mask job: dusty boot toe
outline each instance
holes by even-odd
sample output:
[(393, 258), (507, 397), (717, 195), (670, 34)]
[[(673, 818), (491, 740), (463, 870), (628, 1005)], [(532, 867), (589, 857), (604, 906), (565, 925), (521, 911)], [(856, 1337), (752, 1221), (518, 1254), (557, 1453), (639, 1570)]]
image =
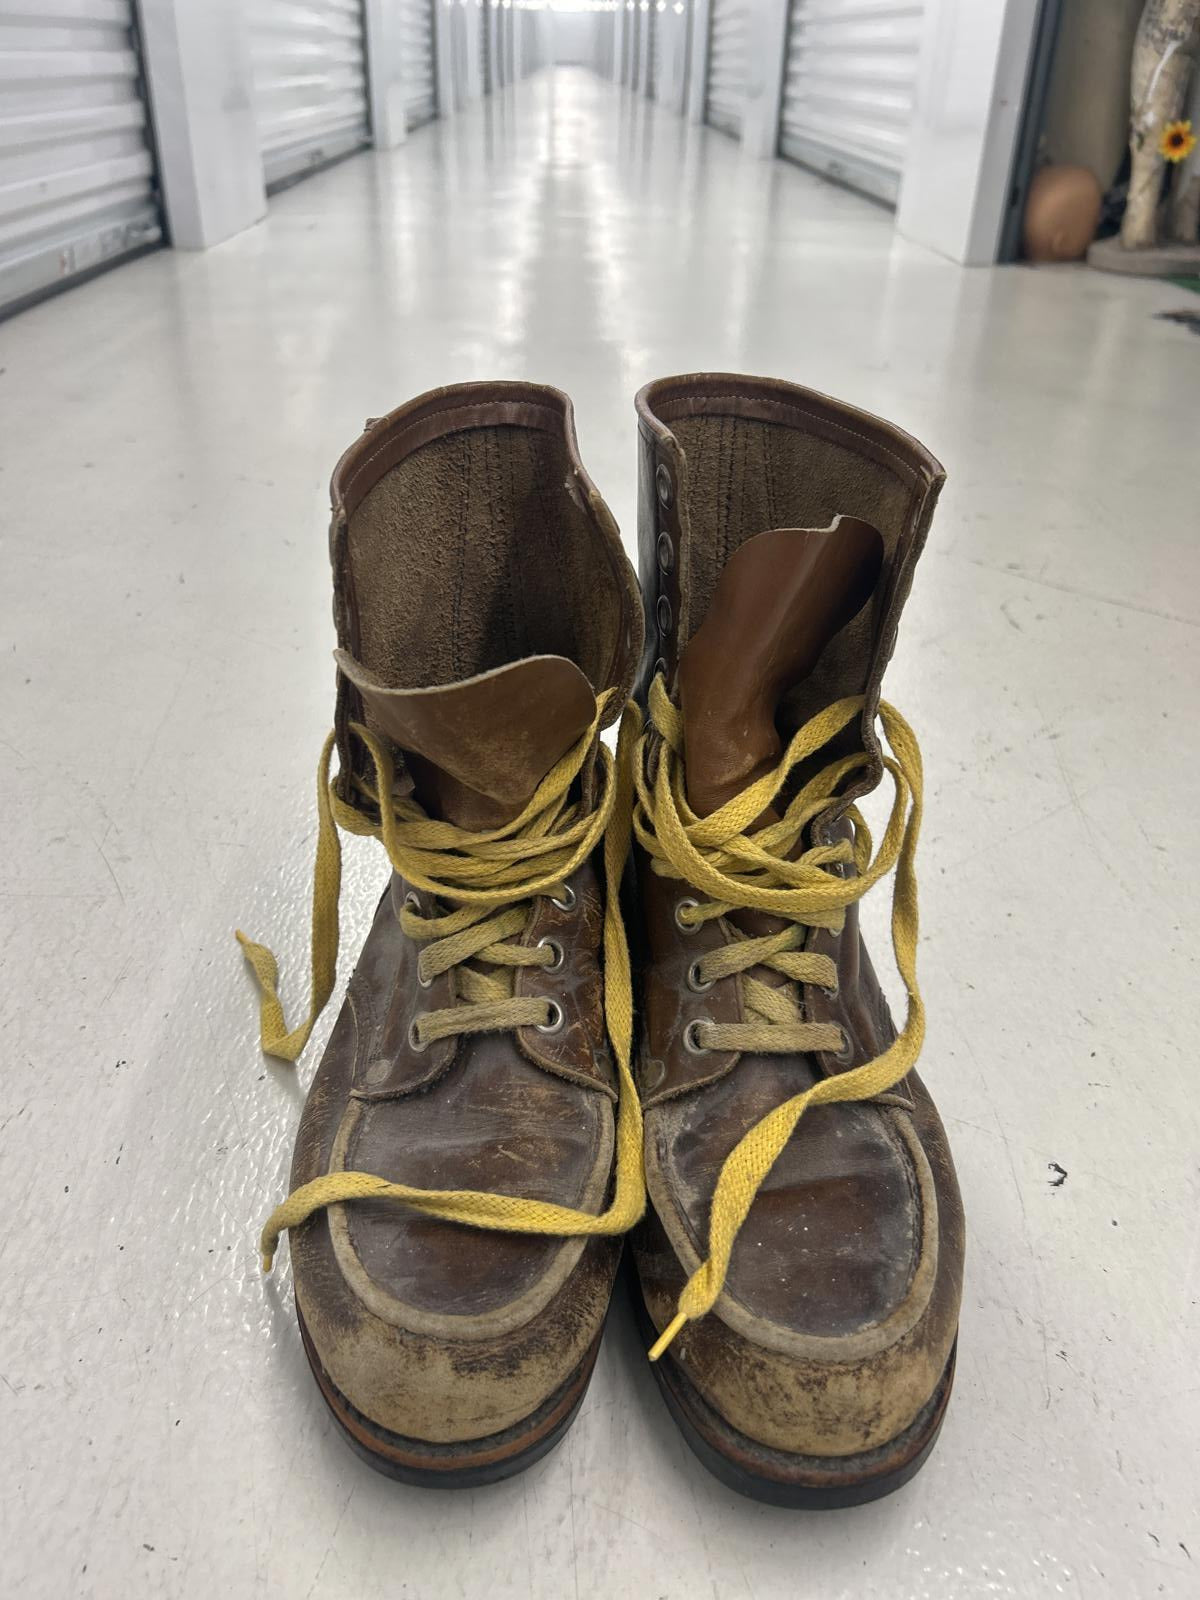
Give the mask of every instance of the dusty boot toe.
[[(961, 1214), (952, 1174), (932, 1136), (933, 1109), (923, 1096), (916, 1114), (935, 1151), (932, 1163), (910, 1115), (899, 1107), (826, 1108), (815, 1112), (781, 1158), (743, 1225), (722, 1294), (710, 1314), (684, 1326), (668, 1354), (706, 1403), (735, 1431), (772, 1450), (813, 1457), (847, 1457), (876, 1451), (902, 1435), (928, 1406), (944, 1376), (956, 1334), (962, 1251)], [(670, 1185), (652, 1164), (650, 1186), (661, 1202), (635, 1238), (642, 1288), (654, 1327), (667, 1326), (684, 1283), (701, 1258), (696, 1236), (665, 1196), (688, 1191), (676, 1168)], [(677, 1136), (666, 1149), (695, 1149), (694, 1141)]]
[[(486, 1451), (499, 1435), (520, 1430), (526, 1449), (570, 1416), (586, 1388), (608, 1305), (618, 1246), (609, 1241), (577, 1242), (555, 1248), (536, 1291), (473, 1317), (430, 1317), (399, 1301), (375, 1284), (364, 1299), (344, 1276), (336, 1286), (320, 1277), (310, 1294), (302, 1271), (297, 1274), (297, 1304), (311, 1361), (344, 1425), (358, 1424), (377, 1449), (405, 1459), (405, 1442), (472, 1447), (449, 1453), (459, 1466)], [(436, 1454), (419, 1451), (406, 1453), (431, 1465)]]

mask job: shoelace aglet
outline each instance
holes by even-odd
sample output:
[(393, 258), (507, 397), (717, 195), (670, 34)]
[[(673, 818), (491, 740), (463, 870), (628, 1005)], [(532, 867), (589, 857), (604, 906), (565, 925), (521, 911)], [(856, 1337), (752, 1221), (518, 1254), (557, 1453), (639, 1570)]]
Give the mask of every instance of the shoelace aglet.
[(274, 1258), (273, 1253), (268, 1253), (262, 1250), (261, 1255), (261, 1270), (264, 1275), (268, 1275), (272, 1272)]
[(656, 1362), (667, 1349), (688, 1319), (685, 1313), (679, 1311), (649, 1350), (648, 1357), (651, 1362)]

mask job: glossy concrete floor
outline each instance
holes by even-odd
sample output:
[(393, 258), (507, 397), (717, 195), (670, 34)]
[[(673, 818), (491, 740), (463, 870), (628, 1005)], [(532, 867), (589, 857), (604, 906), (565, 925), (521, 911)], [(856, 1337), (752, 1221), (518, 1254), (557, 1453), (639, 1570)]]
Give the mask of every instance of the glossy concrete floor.
[[(796, 1597), (1193, 1596), (1200, 1593), (1196, 829), (1200, 579), (1195, 450), (1200, 341), (1155, 314), (1188, 300), (1181, 290), (1072, 270), (963, 271), (893, 238), (888, 214), (783, 164), (743, 165), (734, 145), (566, 72), (416, 136), (394, 155), (359, 157), (274, 199), (267, 223), (203, 257), (158, 253), (0, 326), (2, 685), (0, 1233), (0, 1593), (25, 1597), (239, 1597), (792, 1600)], [(938, 1452), (911, 1487), (870, 1509), (803, 1517), (737, 1500), (691, 1460), (664, 1413), (624, 1307), (618, 1304), (584, 1412), (560, 1451), (512, 1484), (474, 1493), (407, 1492), (373, 1475), (336, 1438), (305, 1366), (290, 1308), (288, 1269), (260, 1278), (253, 1236), (284, 1185), (298, 1111), (321, 1038), (293, 1074), (258, 1057), (251, 984), (231, 937), (235, 923), (271, 936), (298, 999), (307, 943), (315, 758), (332, 709), (325, 530), (327, 472), (366, 418), (431, 385), (481, 375), (536, 376), (574, 392), (584, 455), (633, 540), (634, 388), (651, 375), (702, 367), (771, 371), (886, 413), (929, 443), (951, 472), (887, 688), (923, 736), (929, 815), (922, 847), (923, 975), (931, 1018), (925, 1068), (951, 1130), (968, 1209), (970, 1246), (957, 1390)], [(354, 843), (345, 900), (345, 953), (357, 949), (383, 868), (373, 845)]]

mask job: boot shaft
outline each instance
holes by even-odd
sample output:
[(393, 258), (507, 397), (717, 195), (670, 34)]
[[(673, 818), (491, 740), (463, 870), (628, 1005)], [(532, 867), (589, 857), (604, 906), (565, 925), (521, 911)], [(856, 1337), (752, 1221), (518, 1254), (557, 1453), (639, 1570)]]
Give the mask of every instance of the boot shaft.
[(486, 827), (519, 810), (548, 770), (594, 718), (594, 697), (614, 689), (606, 721), (615, 719), (629, 691), (641, 645), (641, 612), (636, 585), (612, 517), (580, 461), (569, 398), (557, 390), (533, 384), (489, 382), (433, 390), (374, 422), (340, 459), (333, 476), (330, 544), (339, 653), (336, 728), (342, 769), (353, 781), (370, 779), (369, 762), (350, 725), (360, 721), (404, 752), (409, 776), (427, 809), (470, 827)]
[[(874, 726), (882, 674), (894, 646), (898, 622), (944, 478), (943, 468), (923, 446), (895, 426), (828, 397), (778, 380), (719, 374), (693, 374), (651, 382), (636, 397), (639, 428), (639, 567), (647, 623), (640, 690), (659, 669), (674, 690), (685, 649), (706, 624), (712, 637), (707, 676), (720, 677), (724, 705), (713, 714), (744, 728), (747, 712), (794, 727), (843, 695), (866, 695), (859, 734), (872, 764), (854, 788), (858, 794), (879, 780), (879, 748)], [(790, 676), (763, 684), (781, 669), (781, 655), (791, 655)], [(740, 635), (734, 650), (722, 638), (733, 626)], [(739, 788), (732, 768), (719, 776)], [(764, 694), (783, 703), (763, 705)], [(718, 804), (728, 792), (708, 796)]]

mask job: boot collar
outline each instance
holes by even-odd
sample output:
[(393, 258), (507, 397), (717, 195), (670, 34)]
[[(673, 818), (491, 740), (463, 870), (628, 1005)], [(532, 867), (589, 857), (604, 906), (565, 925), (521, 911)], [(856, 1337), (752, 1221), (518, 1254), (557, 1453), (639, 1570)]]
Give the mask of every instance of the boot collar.
[[(717, 373), (698, 373), (657, 380), (637, 394), (641, 478), (640, 537), (647, 630), (643, 684), (657, 667), (674, 689), (682, 650), (704, 622), (714, 598), (727, 531), (714, 526), (722, 510), (743, 494), (746, 481), (762, 495), (774, 429), (790, 436), (779, 453), (793, 462), (791, 481), (774, 485), (775, 518), (764, 515), (760, 527), (740, 530), (733, 549), (786, 518), (792, 528), (828, 531), (867, 523), (879, 534), (883, 550), (873, 590), (853, 623), (826, 648), (811, 684), (813, 697), (825, 703), (848, 693), (865, 695), (861, 740), (873, 763), (855, 792), (872, 788), (882, 770), (875, 721), (883, 672), (894, 647), (899, 620), (945, 475), (939, 462), (911, 436), (883, 420), (811, 390), (778, 380)], [(799, 723), (820, 706), (808, 704), (801, 686), (787, 720)], [(750, 431), (756, 454), (735, 443), (740, 421), (761, 425)], [(725, 451), (725, 472), (719, 484), (712, 474), (714, 455)], [(708, 418), (708, 431), (695, 426)]]

